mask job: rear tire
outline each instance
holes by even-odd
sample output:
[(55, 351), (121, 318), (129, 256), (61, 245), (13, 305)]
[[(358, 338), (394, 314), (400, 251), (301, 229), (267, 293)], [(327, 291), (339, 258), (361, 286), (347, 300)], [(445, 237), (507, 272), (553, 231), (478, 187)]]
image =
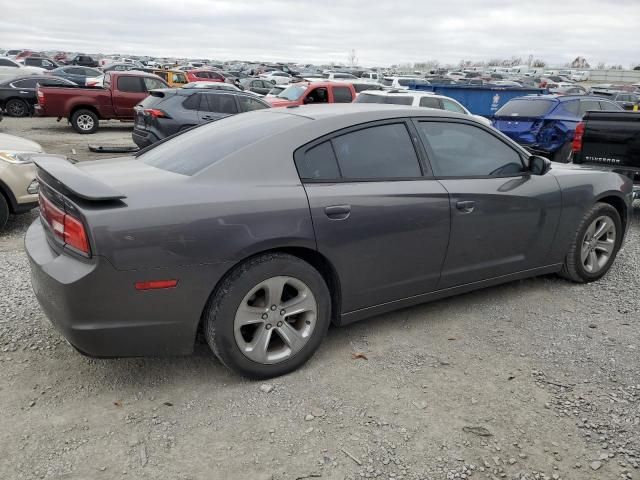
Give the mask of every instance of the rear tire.
[(613, 263), (620, 248), (623, 235), (622, 223), (618, 211), (609, 204), (601, 203), (596, 203), (585, 215), (577, 229), (565, 259), (564, 265), (560, 273), (562, 277), (577, 283), (589, 283), (600, 279), (607, 273)]
[(204, 313), (204, 333), (209, 346), (224, 365), (243, 376), (254, 379), (271, 378), (289, 373), (304, 364), (315, 352), (324, 338), (330, 323), (331, 307), (330, 293), (321, 274), (305, 261), (287, 254), (271, 253), (251, 258), (238, 266), (223, 280), (210, 299)]
[(87, 109), (81, 109), (73, 113), (71, 120), (71, 124), (74, 129), (77, 132), (81, 134), (90, 134), (94, 133), (98, 130), (99, 126), (99, 119), (97, 115), (92, 111)]
[(31, 110), (27, 102), (23, 100), (19, 99), (11, 99), (5, 103), (5, 110), (8, 116), (15, 117), (25, 117), (30, 115)]
[(2, 231), (6, 224), (8, 220), (10, 212), (9, 210), (9, 206), (4, 196), (0, 193), (0, 231)]
[(566, 142), (563, 146), (552, 155), (552, 161), (559, 163), (570, 163), (572, 154), (572, 142)]

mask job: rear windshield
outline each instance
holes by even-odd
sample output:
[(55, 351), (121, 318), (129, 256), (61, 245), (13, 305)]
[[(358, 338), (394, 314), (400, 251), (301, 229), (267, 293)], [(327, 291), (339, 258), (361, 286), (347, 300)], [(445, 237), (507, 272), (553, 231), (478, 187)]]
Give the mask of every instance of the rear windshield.
[(367, 103), (384, 104), (407, 105), (412, 105), (413, 101), (413, 97), (404, 95), (376, 95), (361, 93), (356, 99), (355, 103)]
[(191, 176), (197, 173), (238, 150), (286, 129), (301, 121), (301, 117), (291, 115), (287, 115), (253, 112), (228, 117), (208, 123), (183, 133), (141, 154), (137, 158), (146, 164), (157, 168), (180, 174)]
[(555, 104), (555, 102), (547, 100), (522, 100), (515, 99), (508, 102), (496, 112), (495, 116), (510, 116), (533, 117), (541, 117), (548, 113)]

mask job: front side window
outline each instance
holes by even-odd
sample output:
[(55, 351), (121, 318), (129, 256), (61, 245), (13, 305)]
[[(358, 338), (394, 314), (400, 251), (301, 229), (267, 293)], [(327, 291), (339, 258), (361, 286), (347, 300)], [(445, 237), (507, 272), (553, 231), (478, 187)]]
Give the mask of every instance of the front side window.
[(305, 98), (305, 103), (328, 103), (329, 101), (328, 93), (327, 88), (323, 87), (319, 87), (321, 88), (316, 88), (311, 91)]
[(351, 103), (353, 99), (350, 88), (345, 87), (333, 87), (334, 103)]
[(423, 121), (418, 123), (418, 129), (423, 140), (430, 148), (432, 153), (428, 156), (435, 174), (441, 177), (514, 176), (522, 174), (524, 169), (520, 155), (493, 135), (478, 127), (467, 124)]
[(0, 66), (5, 67), (11, 67), (16, 68), (19, 66), (16, 64), (8, 59), (1, 59), (0, 57)]
[(421, 177), (421, 171), (415, 149), (406, 127), (403, 123), (398, 123), (369, 127), (336, 137), (332, 141), (337, 158), (340, 170), (344, 179), (377, 179), (410, 178)]
[(139, 77), (126, 76), (122, 76), (117, 79), (117, 87), (119, 91), (126, 92), (137, 93), (146, 91), (144, 86)]

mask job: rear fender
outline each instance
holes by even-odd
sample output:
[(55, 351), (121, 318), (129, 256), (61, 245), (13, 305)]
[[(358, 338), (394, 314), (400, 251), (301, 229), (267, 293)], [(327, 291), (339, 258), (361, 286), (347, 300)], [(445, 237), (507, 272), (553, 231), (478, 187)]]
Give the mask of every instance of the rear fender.
[(560, 149), (567, 142), (573, 140), (574, 131), (568, 127), (565, 123), (551, 120), (552, 121), (546, 121), (539, 132), (538, 139), (538, 145), (540, 149), (550, 152), (554, 152)]

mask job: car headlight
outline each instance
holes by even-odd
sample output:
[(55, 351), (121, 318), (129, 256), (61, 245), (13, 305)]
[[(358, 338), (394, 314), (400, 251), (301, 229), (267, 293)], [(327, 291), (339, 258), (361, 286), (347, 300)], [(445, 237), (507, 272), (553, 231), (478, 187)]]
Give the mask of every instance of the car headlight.
[(19, 164), (23, 164), (32, 163), (32, 157), (33, 153), (29, 152), (20, 152), (0, 151), (0, 159), (10, 163)]

